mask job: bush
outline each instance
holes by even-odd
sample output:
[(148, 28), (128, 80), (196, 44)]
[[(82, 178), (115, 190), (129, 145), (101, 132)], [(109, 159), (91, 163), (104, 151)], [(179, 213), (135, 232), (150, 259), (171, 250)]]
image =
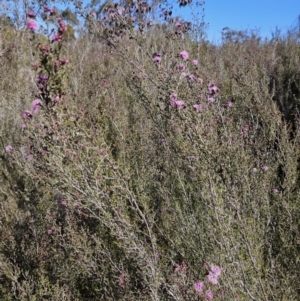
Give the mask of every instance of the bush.
[[(1, 193), (3, 200), (0, 212), (2, 226), (0, 252), (1, 296), (3, 300), (100, 300), (225, 300), (292, 300), (298, 298), (299, 206), (299, 175), (298, 94), (297, 43), (293, 38), (263, 42), (257, 36), (237, 34), (238, 41), (228, 36), (220, 46), (191, 39), (185, 26), (171, 25), (137, 32), (122, 14), (113, 14), (114, 27), (103, 28), (89, 19), (89, 34), (65, 42), (63, 34), (67, 27), (62, 19), (57, 19), (58, 28), (47, 43), (34, 32), (17, 33), (23, 37), (18, 47), (25, 50), (22, 56), (13, 53), (19, 60), (14, 71), (8, 68), (9, 61), (5, 61), (8, 84), (1, 87), (1, 94), (17, 99), (22, 88), (31, 90), (20, 104), (7, 104), (9, 112), (1, 126), (3, 149), (1, 159)], [(22, 67), (21, 62), (34, 66), (33, 83), (28, 83), (28, 78), (17, 78), (20, 89), (10, 90), (9, 86), (15, 84), (15, 76)], [(11, 124), (23, 124), (11, 133)], [(109, 14), (119, 7), (109, 7)], [(26, 105), (34, 100), (30, 109)]]

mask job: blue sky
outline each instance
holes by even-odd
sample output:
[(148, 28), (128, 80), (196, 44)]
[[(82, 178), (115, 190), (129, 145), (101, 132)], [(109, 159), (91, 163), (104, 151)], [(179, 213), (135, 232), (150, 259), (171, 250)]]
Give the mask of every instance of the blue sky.
[[(298, 18), (300, 14), (300, 0), (220, 0), (206, 0), (204, 6), (205, 18), (205, 22), (209, 23), (208, 34), (208, 38), (210, 41), (218, 43), (221, 38), (221, 32), (224, 27), (227, 27), (238, 30), (243, 29), (260, 29), (260, 35), (263, 37), (271, 37), (271, 32), (275, 30), (276, 26), (284, 31), (289, 28), (296, 26)], [(186, 19), (191, 17), (191, 8), (186, 7), (182, 11), (182, 15)]]
[[(298, 21), (298, 15), (300, 15), (300, 0), (193, 0), (192, 4), (178, 10), (178, 0), (169, 0), (168, 2), (174, 3), (173, 16), (180, 14), (186, 20), (192, 20), (192, 12), (202, 12), (202, 7), (197, 6), (195, 5), (196, 1), (201, 2), (205, 2), (204, 6), (204, 12), (205, 14), (204, 21), (209, 24), (207, 32), (207, 39), (216, 44), (221, 41), (221, 33), (223, 28), (228, 27), (232, 29), (238, 30), (257, 29), (262, 37), (271, 37), (271, 33), (275, 31), (276, 25), (284, 33), (288, 29), (297, 25)], [(89, 0), (82, 0), (85, 5), (91, 1)]]

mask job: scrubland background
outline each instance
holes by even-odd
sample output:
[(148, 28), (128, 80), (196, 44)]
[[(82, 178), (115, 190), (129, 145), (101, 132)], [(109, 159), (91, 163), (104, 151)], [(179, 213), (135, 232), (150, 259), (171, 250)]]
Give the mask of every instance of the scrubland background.
[[(300, 150), (299, 145), (300, 65), (299, 31), (277, 32), (270, 40), (262, 40), (257, 33), (226, 30), (221, 45), (213, 45), (205, 39), (204, 23), (175, 25), (175, 21), (157, 22), (141, 31), (122, 15), (117, 15), (115, 6), (110, 6), (95, 18), (87, 17), (85, 29), (74, 35), (71, 29), (73, 23), (64, 15), (69, 27), (61, 42), (53, 42), (40, 30), (34, 33), (24, 27), (17, 27), (2, 15), (0, 34), (0, 125), (1, 147), (0, 174), (0, 300), (205, 300), (207, 291), (213, 292), (213, 300), (300, 300)], [(38, 76), (46, 72), (50, 89), (48, 101), (39, 96)], [(38, 97), (43, 102), (32, 118), (24, 120), (22, 115)], [(211, 266), (220, 266), (222, 271), (217, 284), (209, 283), (207, 275)], [(68, 58), (68, 63), (57, 72), (50, 68), (54, 56)], [(41, 59), (40, 44), (55, 48), (55, 54), (46, 62)], [(177, 108), (169, 98), (173, 92), (186, 104)], [(115, 19), (108, 25), (97, 21), (111, 13)], [(195, 283), (204, 281), (203, 291), (196, 291)], [(220, 91), (211, 94), (208, 86), (214, 84)], [(189, 55), (189, 60), (183, 60), (179, 53), (185, 50)], [(49, 102), (56, 93), (60, 95), (59, 103)], [(160, 55), (161, 61), (154, 63), (155, 53)], [(194, 104), (202, 104), (201, 110), (195, 110)], [(54, 17), (51, 24), (58, 25)]]

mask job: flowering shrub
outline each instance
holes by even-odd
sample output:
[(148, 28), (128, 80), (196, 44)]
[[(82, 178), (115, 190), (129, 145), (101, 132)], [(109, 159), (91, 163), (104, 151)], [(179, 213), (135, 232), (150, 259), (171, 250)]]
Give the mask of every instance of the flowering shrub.
[[(182, 21), (171, 22), (166, 9), (164, 15), (170, 27), (150, 26), (147, 17), (151, 8), (141, 1), (133, 5), (107, 4), (100, 12), (87, 14), (87, 33), (70, 42), (63, 38), (68, 25), (57, 9), (45, 5), (43, 13), (46, 20), (52, 20), (57, 27), (45, 37), (28, 25), (17, 47), (23, 47), (24, 62), (34, 68), (23, 78), (12, 68), (5, 69), (12, 82), (3, 76), (2, 95), (6, 97), (4, 107), (10, 106), (13, 117), (2, 125), (1, 182), (1, 202), (0, 295), (3, 300), (175, 300), (296, 300), (300, 297), (297, 285), (298, 274), (299, 224), (299, 143), (297, 110), (291, 119), (283, 95), (292, 88), (297, 96), (297, 85), (291, 87), (285, 82), (288, 73), (296, 84), (300, 77), (296, 67), (298, 46), (293, 40), (261, 43), (251, 39), (239, 43), (225, 42), (219, 48), (204, 41), (196, 42), (188, 35), (188, 26)], [(27, 19), (36, 22), (35, 12), (28, 11)], [(22, 66), (18, 48), (14, 57)], [(288, 66), (278, 64), (283, 60), (289, 60)], [(16, 80), (24, 98), (19, 97)], [(281, 79), (286, 85), (286, 91), (282, 91)], [(6, 60), (5, 65), (12, 64), (14, 60)]]

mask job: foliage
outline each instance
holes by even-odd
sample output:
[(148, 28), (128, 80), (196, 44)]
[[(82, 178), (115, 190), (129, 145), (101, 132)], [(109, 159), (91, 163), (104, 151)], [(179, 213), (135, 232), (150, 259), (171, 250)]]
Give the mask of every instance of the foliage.
[[(1, 105), (4, 111), (0, 129), (3, 146), (0, 160), (1, 190), (0, 296), (2, 300), (265, 300), (299, 300), (299, 233), (300, 227), (299, 186), (299, 45), (293, 35), (263, 42), (255, 32), (246, 33), (227, 30), (222, 45), (217, 46), (205, 41), (191, 39), (189, 25), (179, 21), (143, 27), (144, 18), (137, 25), (120, 5), (109, 4), (97, 20), (91, 14), (87, 18), (89, 33), (67, 40), (67, 25), (58, 13), (50, 20), (58, 27), (46, 36), (31, 26), (27, 30), (1, 29)], [(50, 7), (44, 14), (45, 21), (51, 14)]]

